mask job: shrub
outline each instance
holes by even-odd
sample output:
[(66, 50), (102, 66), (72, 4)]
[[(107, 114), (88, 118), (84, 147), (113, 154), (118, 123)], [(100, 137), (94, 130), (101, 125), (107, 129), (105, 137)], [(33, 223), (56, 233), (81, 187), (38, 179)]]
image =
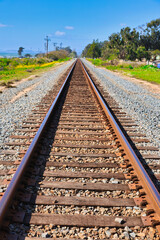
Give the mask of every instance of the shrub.
[(102, 64), (102, 60), (100, 59), (93, 59), (92, 62), (93, 64), (98, 66)]
[(125, 67), (123, 65), (119, 65), (120, 69), (121, 68)]
[(38, 64), (42, 64), (50, 62), (50, 59), (43, 57), (42, 58), (38, 58), (37, 61)]
[(58, 50), (60, 51), (55, 51), (49, 52), (48, 57), (48, 58), (53, 60), (66, 59), (64, 58), (68, 57), (69, 53), (67, 51), (63, 50)]
[(19, 64), (20, 63), (16, 60), (12, 60), (14, 61), (10, 62), (9, 66), (14, 67), (18, 66)]
[(129, 65), (129, 69), (133, 69), (133, 66)]
[(31, 65), (36, 63), (36, 60), (35, 59), (25, 58), (22, 60), (22, 64), (27, 65)]
[(2, 57), (0, 60), (0, 68), (3, 67), (4, 68), (8, 66), (10, 64), (11, 60), (6, 58), (3, 59)]

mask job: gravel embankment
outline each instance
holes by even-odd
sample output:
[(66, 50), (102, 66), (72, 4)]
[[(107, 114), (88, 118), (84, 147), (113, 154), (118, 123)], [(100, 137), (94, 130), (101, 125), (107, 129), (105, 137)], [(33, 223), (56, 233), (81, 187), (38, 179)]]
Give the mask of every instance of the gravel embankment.
[(114, 74), (107, 70), (96, 67), (85, 59), (81, 59), (91, 71), (99, 80), (106, 91), (118, 102), (120, 107), (138, 124), (139, 131), (145, 134), (152, 143), (152, 145), (158, 146), (160, 147), (160, 108), (160, 95), (149, 91), (139, 84), (138, 83), (134, 83), (121, 77)]
[[(57, 67), (51, 71), (45, 73), (40, 76), (28, 81), (23, 82), (19, 84), (18, 84), (16, 88), (11, 88), (7, 89), (0, 94), (0, 144), (3, 143), (8, 140), (8, 138), (14, 131), (14, 129), (22, 124), (22, 120), (23, 122), (31, 112), (32, 110), (41, 100), (53, 86), (54, 86), (58, 79), (67, 69), (73, 62), (73, 60), (72, 60)], [(24, 94), (16, 100), (14, 102), (10, 101), (15, 97), (21, 92), (25, 91), (25, 89), (29, 88), (29, 87), (33, 88), (25, 94)]]

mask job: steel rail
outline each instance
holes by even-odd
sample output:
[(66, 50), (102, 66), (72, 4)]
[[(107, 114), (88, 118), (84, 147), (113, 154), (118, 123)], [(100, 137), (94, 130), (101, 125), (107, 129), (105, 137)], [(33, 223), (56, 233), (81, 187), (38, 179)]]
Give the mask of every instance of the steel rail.
[(13, 177), (4, 194), (1, 200), (0, 201), (0, 227), (2, 226), (4, 218), (8, 211), (9, 207), (21, 180), (30, 161), (32, 156), (43, 133), (46, 127), (49, 122), (51, 116), (53, 112), (53, 111), (57, 105), (58, 102), (64, 91), (65, 87), (74, 68), (77, 60), (76, 60), (73, 65), (64, 82), (60, 90), (52, 104), (43, 121), (35, 136), (26, 153), (22, 160)]
[(90, 85), (103, 110), (105, 114), (109, 120), (118, 138), (121, 145), (122, 147), (123, 145), (124, 150), (127, 155), (127, 156), (132, 163), (134, 167), (138, 177), (140, 180), (147, 194), (151, 200), (150, 204), (153, 208), (156, 214), (157, 220), (160, 220), (160, 195), (156, 188), (142, 164), (129, 143), (127, 139), (120, 128), (112, 114), (105, 102), (103, 98), (93, 81), (90, 77), (85, 68), (84, 64), (81, 62), (82, 67), (84, 73), (87, 78)]

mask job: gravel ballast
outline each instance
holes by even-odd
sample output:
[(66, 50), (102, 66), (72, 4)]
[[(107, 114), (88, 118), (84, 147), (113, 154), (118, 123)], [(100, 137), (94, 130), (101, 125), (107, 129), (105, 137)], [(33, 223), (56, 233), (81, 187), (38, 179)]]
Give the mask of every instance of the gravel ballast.
[(96, 77), (99, 81), (105, 90), (116, 100), (119, 105), (138, 125), (139, 131), (145, 134), (152, 143), (152, 145), (160, 147), (160, 143), (159, 139), (160, 133), (160, 95), (152, 92), (148, 90), (142, 86), (138, 83), (132, 82), (109, 71), (108, 70), (96, 67), (88, 61), (84, 59), (81, 59), (89, 69)]
[[(71, 61), (63, 63), (62, 65), (58, 66), (54, 69), (42, 74), (40, 77), (35, 77), (34, 79), (20, 83), (14, 88), (9, 88), (3, 91), (0, 95), (0, 106), (1, 104), (0, 113), (0, 144), (4, 143), (4, 142), (8, 141), (8, 137), (12, 134), (13, 134), (15, 127), (17, 127), (21, 126), (22, 122), (29, 116), (36, 105), (41, 102), (41, 100), (48, 92), (48, 91), (52, 89), (61, 75), (70, 67), (74, 60), (71, 60)], [(33, 86), (34, 85), (36, 86), (25, 94), (18, 98), (13, 102), (11, 100), (15, 97), (21, 92), (25, 91), (25, 89)]]

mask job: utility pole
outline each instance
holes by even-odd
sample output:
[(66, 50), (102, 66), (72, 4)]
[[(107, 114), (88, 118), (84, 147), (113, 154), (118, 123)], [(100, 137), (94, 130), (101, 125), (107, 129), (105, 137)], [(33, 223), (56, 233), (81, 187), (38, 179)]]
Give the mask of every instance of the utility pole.
[(57, 43), (53, 43), (53, 44), (55, 48), (56, 51), (56, 47)]
[(44, 40), (46, 41), (45, 45), (46, 49), (46, 54), (48, 57), (48, 45), (49, 41), (51, 41), (48, 37), (47, 35), (46, 38)]
[(62, 49), (62, 41), (60, 44), (60, 49)]

